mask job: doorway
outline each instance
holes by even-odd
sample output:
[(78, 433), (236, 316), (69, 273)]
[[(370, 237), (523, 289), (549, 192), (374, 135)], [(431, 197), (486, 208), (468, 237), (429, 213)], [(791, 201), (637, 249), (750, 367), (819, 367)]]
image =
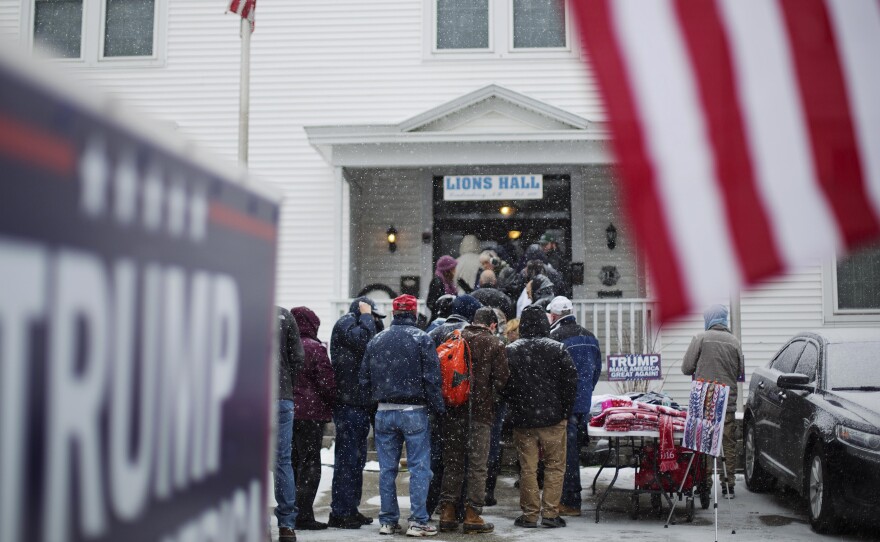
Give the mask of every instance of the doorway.
[(443, 200), (443, 176), (433, 177), (433, 261), (446, 254), (457, 258), (461, 241), (465, 235), (475, 235), (480, 241), (481, 249), (495, 248), (501, 257), (514, 267), (518, 266), (527, 247), (537, 242), (543, 233), (548, 232), (555, 237), (559, 250), (567, 260), (571, 262), (571, 196), (569, 175), (544, 175), (543, 180), (543, 198), (539, 200), (503, 200), (447, 201)]

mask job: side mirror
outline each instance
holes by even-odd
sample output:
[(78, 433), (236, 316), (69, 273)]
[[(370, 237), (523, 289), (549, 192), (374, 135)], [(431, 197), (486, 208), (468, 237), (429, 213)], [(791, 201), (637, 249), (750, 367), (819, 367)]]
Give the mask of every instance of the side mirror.
[(813, 387), (810, 383), (809, 377), (805, 375), (797, 373), (780, 374), (777, 379), (777, 387), (784, 389), (812, 391)]

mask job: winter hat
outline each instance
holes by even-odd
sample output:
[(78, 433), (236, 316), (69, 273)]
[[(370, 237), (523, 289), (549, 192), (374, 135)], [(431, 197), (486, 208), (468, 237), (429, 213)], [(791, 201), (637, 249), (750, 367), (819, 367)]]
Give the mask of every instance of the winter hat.
[(519, 328), (520, 332), (520, 337), (524, 338), (543, 337), (549, 337), (550, 325), (544, 310), (542, 307), (535, 305), (529, 305), (523, 309), (520, 318)]
[(459, 247), (461, 255), (468, 253), (480, 253), (480, 242), (478, 238), (474, 235), (469, 234), (464, 236), (461, 242)]
[(548, 232), (544, 232), (539, 239), (538, 244), (544, 246), (550, 243), (557, 242), (554, 236)]
[(378, 318), (385, 318), (386, 314), (380, 311), (377, 307), (375, 301), (370, 298), (365, 296), (362, 296), (355, 299), (352, 303), (349, 309), (349, 312), (358, 315), (359, 313), (359, 303), (364, 302), (370, 305), (372, 315)]
[(723, 305), (718, 305), (714, 305), (707, 309), (704, 314), (705, 328), (707, 330), (711, 328), (712, 326), (720, 324), (728, 328), (728, 309)]
[(531, 244), (526, 250), (524, 259), (527, 261), (535, 260), (539, 260), (546, 263), (547, 257), (543, 250), (539, 244)]
[(548, 304), (547, 311), (556, 315), (561, 315), (564, 313), (570, 314), (573, 309), (573, 304), (567, 297), (561, 296), (557, 296)]
[(392, 306), (394, 311), (399, 311), (416, 312), (418, 303), (417, 298), (409, 294), (405, 294), (393, 299)]
[(458, 315), (464, 318), (471, 323), (477, 310), (483, 306), (482, 303), (471, 295), (464, 294), (456, 297), (452, 304), (452, 314)]
[(458, 261), (451, 256), (447, 255), (442, 255), (438, 260), (435, 267), (435, 272), (440, 273), (446, 272), (456, 268)]

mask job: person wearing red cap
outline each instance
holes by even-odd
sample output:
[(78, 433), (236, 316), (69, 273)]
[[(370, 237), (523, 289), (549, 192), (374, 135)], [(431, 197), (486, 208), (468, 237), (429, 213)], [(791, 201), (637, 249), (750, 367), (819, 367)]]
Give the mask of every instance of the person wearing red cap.
[(402, 532), (399, 522), (400, 515), (396, 491), (396, 481), (403, 442), (406, 443), (408, 468), (410, 472), (410, 508), (409, 527), (406, 534), (410, 536), (432, 536), (437, 534), (436, 528), (428, 524), (429, 517), (426, 505), (428, 487), (433, 474), (430, 468), (430, 443), (428, 421), (428, 414), (440, 415), (445, 412), (440, 386), (441, 380), (438, 357), (432, 339), (417, 327), (417, 299), (410, 295), (403, 295), (392, 300), (393, 319), (390, 327), (377, 335), (368, 344), (360, 372), (360, 385), (378, 404), (374, 426), (375, 441), (380, 467), (380, 534), (393, 534)]

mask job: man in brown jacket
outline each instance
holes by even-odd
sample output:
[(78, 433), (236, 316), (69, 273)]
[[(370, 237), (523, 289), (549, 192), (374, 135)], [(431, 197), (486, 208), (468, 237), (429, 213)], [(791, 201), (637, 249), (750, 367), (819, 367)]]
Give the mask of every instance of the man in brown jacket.
[(735, 497), (734, 489), (735, 479), (734, 473), (737, 463), (737, 455), (735, 431), (735, 416), (737, 401), (737, 381), (744, 372), (744, 358), (740, 341), (733, 334), (728, 326), (728, 309), (722, 305), (714, 305), (704, 313), (705, 331), (695, 336), (692, 340), (685, 354), (682, 364), (682, 372), (686, 375), (691, 375), (696, 379), (707, 381), (716, 381), (730, 387), (725, 418), (722, 444), (726, 467), (729, 476), (725, 477), (721, 474), (719, 479), (722, 484), (722, 492), (725, 497), (731, 499)]
[(458, 530), (455, 508), (461, 494), (465, 476), (465, 461), (467, 457), (467, 498), (463, 530), (467, 533), (487, 533), (493, 531), (494, 526), (480, 517), (484, 503), (488, 456), (491, 428), (495, 415), (495, 394), (505, 388), (509, 375), (509, 371), (504, 346), (494, 334), (497, 324), (497, 316), (491, 307), (482, 307), (475, 312), (473, 323), (462, 330), (462, 336), (470, 349), (471, 359), (471, 378), (469, 402), (459, 407), (448, 407), (443, 422), (444, 445), (443, 454), (444, 469), (440, 500), (440, 522), (439, 527), (441, 532)]

